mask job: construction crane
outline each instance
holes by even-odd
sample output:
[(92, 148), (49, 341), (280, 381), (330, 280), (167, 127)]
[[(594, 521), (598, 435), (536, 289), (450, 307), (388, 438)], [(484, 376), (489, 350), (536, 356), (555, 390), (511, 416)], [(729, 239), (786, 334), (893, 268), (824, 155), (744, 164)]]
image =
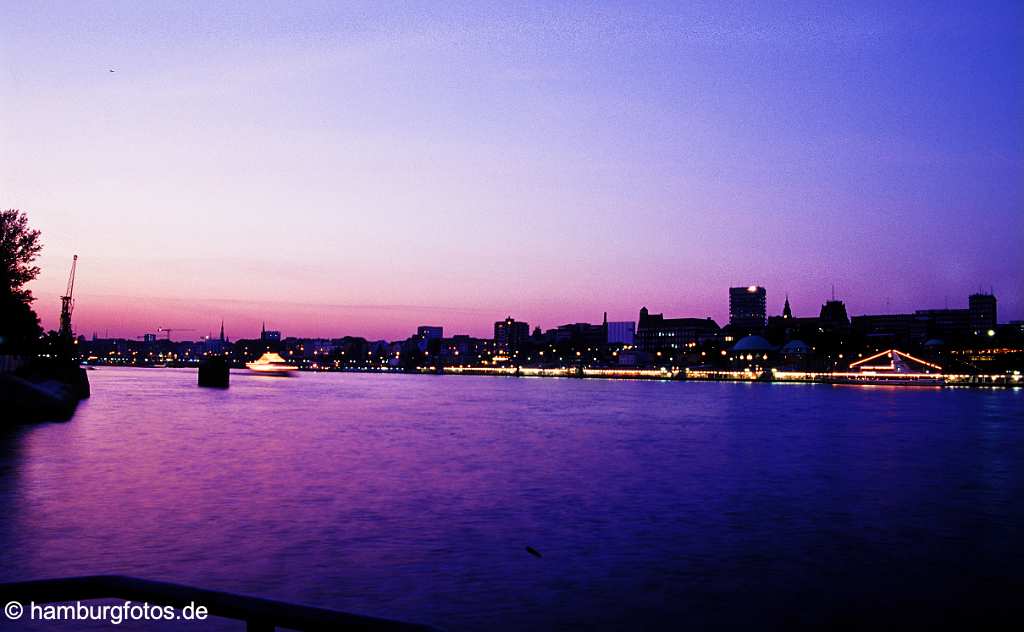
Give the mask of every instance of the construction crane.
[(157, 330), (158, 333), (166, 333), (166, 340), (170, 340), (170, 336), (171, 332), (178, 331), (195, 331), (195, 329), (189, 328), (174, 328), (158, 327)]
[(77, 262), (78, 257), (77, 254), (73, 256), (73, 260), (66, 288), (65, 295), (61, 296), (61, 310), (59, 330), (59, 337), (71, 340), (72, 336), (71, 318), (74, 305), (73, 297), (73, 293)]

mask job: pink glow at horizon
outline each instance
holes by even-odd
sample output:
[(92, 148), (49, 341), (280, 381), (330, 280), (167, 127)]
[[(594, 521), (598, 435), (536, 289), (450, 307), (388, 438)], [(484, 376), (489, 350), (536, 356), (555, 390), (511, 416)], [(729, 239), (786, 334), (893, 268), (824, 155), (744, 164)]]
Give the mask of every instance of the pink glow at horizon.
[(635, 320), (639, 309), (726, 321), (728, 286), (767, 286), (769, 313), (780, 313), (787, 292), (796, 315), (816, 315), (834, 283), (851, 315), (966, 306), (970, 292), (995, 289), (1001, 321), (1024, 318), (1024, 73), (1021, 5), (962, 8), (931, 5), (723, 8), (716, 3), (648, 8), (452, 5), (442, 13), (411, 7), (176, 3), (170, 6), (24, 3), (7, 7), (0, 28), (0, 92), (18, 99), (0, 99), (0, 207), (23, 209), (44, 235), (43, 274), (31, 287), (45, 327), (54, 329), (71, 256), (80, 254), (74, 323), (77, 333), (133, 337), (165, 327), (192, 328), (175, 339), (216, 333), (223, 317), (230, 338), (255, 336), (262, 322), (286, 335), (404, 339), (420, 324), (443, 325), (447, 334), (491, 335), (493, 322), (508, 315), (545, 328), (578, 321)]

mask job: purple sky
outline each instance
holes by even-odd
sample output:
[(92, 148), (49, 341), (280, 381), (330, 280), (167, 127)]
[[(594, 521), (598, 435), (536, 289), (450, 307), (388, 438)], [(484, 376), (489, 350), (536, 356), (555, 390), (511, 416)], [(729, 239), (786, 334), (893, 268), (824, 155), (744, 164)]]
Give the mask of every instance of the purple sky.
[(1024, 4), (953, 3), (699, 4), (496, 4), (321, 3), (6, 3), (0, 23), (0, 206), (21, 208), (44, 234), (43, 274), (33, 287), (44, 324), (54, 328), (71, 255), (80, 254), (75, 330), (132, 336), (164, 326), (216, 330), (223, 315), (230, 337), (254, 336), (261, 320), (289, 335), (405, 337), (420, 323), (444, 324), (448, 333), (486, 334), (507, 313), (545, 327), (582, 320), (633, 319), (642, 305), (671, 316), (711, 316), (726, 322), (728, 285), (766, 285), (770, 311), (777, 314), (787, 291), (798, 315), (815, 314), (834, 282), (852, 314), (966, 305), (969, 292), (994, 287), (1004, 322), (1024, 314)]

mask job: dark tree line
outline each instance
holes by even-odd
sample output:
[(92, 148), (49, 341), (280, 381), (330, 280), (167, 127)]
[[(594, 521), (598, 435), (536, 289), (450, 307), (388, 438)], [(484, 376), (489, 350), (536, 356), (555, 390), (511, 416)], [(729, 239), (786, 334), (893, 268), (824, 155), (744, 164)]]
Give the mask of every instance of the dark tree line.
[(40, 241), (40, 231), (30, 228), (26, 214), (16, 209), (0, 210), (0, 353), (21, 353), (31, 350), (37, 343), (42, 332), (38, 318), (31, 305), (34, 298), (25, 286), (37, 277), (40, 271), (33, 263), (42, 249)]

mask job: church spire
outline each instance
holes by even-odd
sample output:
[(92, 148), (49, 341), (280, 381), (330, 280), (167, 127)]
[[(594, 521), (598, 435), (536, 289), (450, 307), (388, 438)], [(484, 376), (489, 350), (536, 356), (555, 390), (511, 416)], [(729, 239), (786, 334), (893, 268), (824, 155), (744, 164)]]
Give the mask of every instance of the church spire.
[(222, 320), (220, 330), (220, 334), (219, 338), (220, 342), (224, 342), (225, 340), (224, 323), (223, 318)]
[(788, 298), (788, 292), (786, 295), (783, 312), (783, 318), (788, 319), (792, 318), (792, 312), (790, 304)]

